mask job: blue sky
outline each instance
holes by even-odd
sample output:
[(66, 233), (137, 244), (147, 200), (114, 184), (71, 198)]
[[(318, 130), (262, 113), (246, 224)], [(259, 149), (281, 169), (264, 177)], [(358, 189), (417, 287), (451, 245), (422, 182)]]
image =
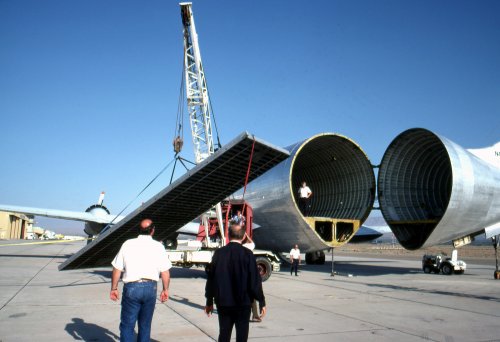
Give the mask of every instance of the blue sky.
[[(337, 132), (352, 138), (364, 149), (374, 164), (379, 163), (387, 146), (400, 133), (408, 128), (425, 127), (468, 148), (485, 147), (500, 141), (500, 1), (269, 1), (192, 1), (205, 69), (222, 142), (227, 142), (242, 131), (246, 130), (279, 146), (285, 146), (321, 132)], [(4, 153), (0, 169), (0, 203), (80, 211), (96, 201), (101, 190), (107, 191), (105, 203), (113, 213), (118, 213), (174, 155), (172, 149), (182, 66), (183, 43), (179, 5), (176, 1), (0, 1), (0, 147)], [(169, 170), (132, 207), (139, 205), (165, 186), (171, 174)], [(76, 226), (69, 222), (41, 221), (59, 230)], [(184, 157), (194, 159), (187, 129)]]

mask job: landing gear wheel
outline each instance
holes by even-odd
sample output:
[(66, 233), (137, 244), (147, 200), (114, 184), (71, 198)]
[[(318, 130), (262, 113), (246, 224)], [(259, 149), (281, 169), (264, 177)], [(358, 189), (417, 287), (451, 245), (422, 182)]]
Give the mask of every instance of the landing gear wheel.
[(323, 251), (319, 251), (315, 253), (319, 254), (318, 255), (316, 262), (317, 265), (324, 265), (325, 263), (325, 253)]
[(306, 263), (307, 264), (309, 265), (316, 264), (317, 258), (317, 257), (316, 253), (312, 252), (310, 253), (306, 253), (305, 257)]
[(324, 265), (325, 261), (325, 253), (322, 251), (318, 251), (314, 252), (306, 253), (305, 257), (306, 261), (306, 264), (311, 265), (315, 264), (318, 265)]
[(447, 275), (451, 275), (453, 274), (453, 270), (451, 266), (448, 264), (444, 264), (441, 269), (443, 273), (443, 274)]
[(256, 260), (258, 270), (263, 282), (267, 280), (271, 275), (272, 271), (272, 266), (268, 259), (264, 257), (257, 257)]

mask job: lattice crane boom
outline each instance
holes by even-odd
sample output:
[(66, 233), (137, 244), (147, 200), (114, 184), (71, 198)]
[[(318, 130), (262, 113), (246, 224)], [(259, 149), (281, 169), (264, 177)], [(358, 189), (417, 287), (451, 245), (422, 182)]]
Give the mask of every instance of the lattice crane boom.
[(212, 115), (207, 84), (203, 68), (194, 19), (191, 6), (191, 3), (180, 3), (182, 20), (184, 29), (184, 72), (187, 103), (195, 157), (195, 162), (198, 163), (214, 153), (214, 144), (212, 130)]
[[(212, 113), (206, 79), (204, 73), (198, 40), (192, 9), (192, 3), (187, 2), (185, 3), (180, 3), (184, 37), (184, 72), (187, 103), (196, 165), (215, 152), (212, 130)], [(223, 220), (221, 204), (219, 202), (215, 207), (221, 237), (222, 245), (226, 244), (223, 226)], [(206, 215), (203, 219), (204, 226), (209, 227)]]

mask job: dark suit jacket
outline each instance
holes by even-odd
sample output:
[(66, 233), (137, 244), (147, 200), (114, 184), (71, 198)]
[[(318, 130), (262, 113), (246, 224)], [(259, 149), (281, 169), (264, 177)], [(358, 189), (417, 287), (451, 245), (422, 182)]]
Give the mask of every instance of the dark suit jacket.
[(216, 306), (231, 307), (235, 307), (250, 306), (254, 299), (260, 302), (261, 307), (265, 306), (265, 299), (262, 288), (262, 280), (257, 268), (255, 257), (249, 249), (236, 242), (230, 242), (229, 244), (219, 249), (214, 253), (208, 274), (205, 291), (206, 305), (213, 305), (215, 299)]

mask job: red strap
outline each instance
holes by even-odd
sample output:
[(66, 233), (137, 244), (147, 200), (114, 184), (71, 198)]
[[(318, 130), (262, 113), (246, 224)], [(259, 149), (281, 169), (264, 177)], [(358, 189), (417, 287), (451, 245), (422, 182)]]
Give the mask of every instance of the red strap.
[[(250, 157), (247, 170), (245, 182), (244, 186), (244, 190), (242, 198), (244, 200), (245, 195), (249, 177), (250, 172), (253, 158), (255, 143), (255, 138), (254, 138), (251, 151)], [(246, 203), (244, 202), (244, 204), (242, 212), (245, 212), (244, 210), (245, 210)]]

